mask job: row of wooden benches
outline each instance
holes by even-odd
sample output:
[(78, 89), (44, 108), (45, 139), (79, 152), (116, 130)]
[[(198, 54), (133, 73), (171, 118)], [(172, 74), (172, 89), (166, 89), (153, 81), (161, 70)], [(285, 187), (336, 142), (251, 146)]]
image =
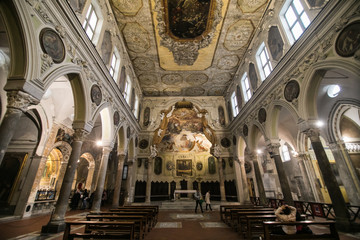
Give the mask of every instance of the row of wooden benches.
[[(263, 239), (267, 240), (274, 239), (339, 239), (339, 236), (335, 227), (335, 221), (311, 221), (281, 222), (276, 221), (276, 216), (274, 213), (274, 209), (266, 207), (247, 205), (220, 205), (220, 219), (235, 230), (233, 231), (237, 231), (246, 239)], [(327, 234), (300, 234), (286, 235), (272, 234), (272, 229), (276, 226), (284, 226), (287, 225), (301, 225), (305, 226), (312, 225), (317, 225), (328, 226), (331, 232)]]
[[(147, 232), (149, 232), (156, 224), (158, 218), (159, 206), (125, 206), (114, 209), (110, 209), (109, 211), (91, 212), (86, 216), (86, 220), (74, 221), (65, 221), (65, 229), (63, 237), (64, 240), (71, 240), (76, 238), (87, 239), (128, 239), (132, 240), (134, 239), (143, 240)], [(85, 227), (84, 232), (72, 232), (71, 226), (84, 225)]]

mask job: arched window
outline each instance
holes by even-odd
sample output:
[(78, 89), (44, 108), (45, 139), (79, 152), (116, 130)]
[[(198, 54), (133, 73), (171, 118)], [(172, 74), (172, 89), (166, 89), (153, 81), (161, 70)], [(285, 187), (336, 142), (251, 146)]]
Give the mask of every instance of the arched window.
[(282, 158), (283, 162), (290, 161), (291, 159), (289, 150), (287, 145), (285, 144), (281, 146), (281, 150)]
[(233, 116), (236, 117), (238, 115), (239, 111), (237, 97), (235, 92), (235, 90), (231, 96), (231, 101)]
[(109, 70), (110, 74), (113, 78), (115, 82), (117, 82), (118, 74), (119, 76), (120, 62), (120, 55), (116, 47), (114, 47), (114, 48), (111, 59), (110, 64)]
[(251, 98), (252, 94), (251, 92), (249, 80), (247, 76), (247, 72), (246, 74), (245, 72), (241, 80), (241, 84), (244, 97), (245, 102), (246, 102)]

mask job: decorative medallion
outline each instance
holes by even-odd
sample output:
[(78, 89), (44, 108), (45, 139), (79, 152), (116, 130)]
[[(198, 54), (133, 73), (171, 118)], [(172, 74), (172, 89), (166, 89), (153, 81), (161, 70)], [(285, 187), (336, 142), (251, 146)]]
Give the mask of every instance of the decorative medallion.
[(238, 64), (239, 60), (238, 56), (234, 55), (228, 55), (230, 56), (225, 56), (219, 60), (218, 64), (217, 65), (218, 68), (224, 70), (229, 70), (235, 68)]
[[(141, 8), (142, 6), (142, 0), (111, 0), (111, 2), (114, 8), (116, 9), (126, 16), (135, 16)], [(79, 2), (81, 2), (80, 0)]]
[(149, 58), (141, 57), (142, 58), (138, 57), (139, 58), (134, 59), (133, 63), (135, 68), (141, 71), (152, 71), (156, 68), (155, 67), (154, 61), (153, 61)]
[(247, 173), (250, 173), (252, 169), (251, 163), (249, 161), (245, 161), (244, 165), (245, 169), (246, 174)]
[(185, 91), (186, 95), (192, 96), (203, 95), (205, 91), (206, 90), (200, 87), (188, 87), (190, 88), (186, 88)]
[(225, 126), (225, 117), (224, 110), (222, 106), (219, 106), (218, 108), (219, 122), (221, 126)]
[(40, 42), (42, 50), (45, 53), (51, 57), (54, 63), (60, 63), (64, 60), (65, 56), (65, 48), (63, 43), (59, 35), (53, 30), (49, 28), (44, 28), (40, 33)]
[(172, 161), (168, 161), (166, 164), (166, 167), (168, 171), (170, 171), (174, 169), (175, 165)]
[(113, 115), (113, 121), (115, 126), (117, 126), (118, 125), (120, 120), (120, 116), (118, 111), (115, 111)]
[(248, 127), (249, 126), (245, 125), (243, 127), (243, 134), (246, 138), (248, 135)]
[(198, 74), (192, 74), (186, 78), (186, 82), (191, 85), (193, 86), (197, 85), (201, 85), (207, 82), (208, 80), (208, 76), (206, 74), (200, 73), (196, 73)]
[(98, 107), (102, 100), (102, 93), (99, 86), (97, 85), (93, 85), (91, 89), (91, 98), (92, 102), (94, 102)]
[(199, 172), (200, 171), (203, 169), (203, 165), (202, 162), (197, 162), (196, 164), (196, 168)]
[(148, 140), (144, 139), (142, 139), (141, 141), (140, 139), (139, 146), (141, 149), (146, 149), (149, 145), (149, 144)]
[(225, 48), (230, 51), (235, 51), (241, 49), (241, 48), (246, 46), (250, 40), (251, 37), (254, 30), (254, 27), (251, 21), (242, 19), (238, 21), (228, 28), (225, 38), (224, 43)]
[(230, 157), (229, 156), (228, 160), (229, 165), (232, 169), (233, 165), (233, 159), (234, 158)]
[(233, 137), (233, 145), (236, 146), (237, 139), (235, 135)]
[(126, 44), (129, 49), (130, 50), (136, 53), (143, 53), (147, 51), (150, 47), (150, 40), (148, 32), (138, 23), (134, 22), (128, 22), (130, 23), (126, 23), (126, 24), (122, 31), (123, 33)]
[(335, 47), (336, 51), (340, 56), (345, 57), (350, 57), (354, 55), (356, 51), (360, 48), (360, 22), (358, 21), (353, 23), (352, 23), (347, 26), (342, 30), (337, 39)]
[(146, 107), (144, 111), (143, 121), (143, 125), (146, 127), (149, 125), (150, 121), (150, 108), (148, 107)]
[(226, 167), (226, 163), (225, 159), (223, 159), (221, 160), (222, 166), (223, 171)]
[(222, 138), (221, 141), (221, 145), (225, 148), (227, 148), (231, 146), (231, 143), (229, 139), (225, 137), (226, 138)]
[(145, 92), (143, 92), (145, 96), (159, 96), (159, 90), (155, 88), (144, 88), (143, 91)]
[(224, 92), (226, 91), (227, 87), (223, 86), (215, 86), (217, 87), (210, 88), (208, 92), (208, 96), (223, 96)]
[(171, 96), (177, 96), (181, 95), (182, 91), (181, 93), (181, 88), (167, 88), (163, 90), (164, 95)]
[(167, 74), (163, 76), (162, 75), (161, 79), (164, 84), (169, 85), (177, 85), (181, 83), (182, 81), (182, 76), (178, 74)]
[(212, 82), (214, 82), (216, 84), (223, 85), (227, 85), (231, 80), (231, 74), (226, 72), (224, 73), (219, 73), (213, 76), (215, 77), (212, 78)]
[(265, 122), (266, 121), (267, 113), (266, 115), (266, 110), (263, 108), (261, 108), (258, 113), (258, 119), (261, 124)]
[(127, 130), (127, 138), (130, 138), (131, 132), (130, 127), (128, 127)]
[(298, 82), (294, 80), (290, 80), (286, 85), (284, 91), (284, 95), (285, 99), (289, 102), (292, 102), (293, 100), (298, 98), (300, 90), (300, 87)]
[(169, 49), (173, 54), (175, 62), (179, 65), (193, 65), (199, 54), (199, 50), (208, 46), (211, 42), (217, 26), (222, 20), (221, 10), (222, 6), (222, 0), (193, 0), (189, 1), (167, 0), (155, 0), (155, 8), (154, 10), (157, 14), (156, 19), (158, 23), (157, 27), (160, 38), (160, 45)]
[(145, 73), (147, 74), (140, 74), (138, 78), (141, 85), (149, 86), (153, 86), (157, 84), (158, 82), (158, 80), (156, 76), (157, 75), (151, 74)]

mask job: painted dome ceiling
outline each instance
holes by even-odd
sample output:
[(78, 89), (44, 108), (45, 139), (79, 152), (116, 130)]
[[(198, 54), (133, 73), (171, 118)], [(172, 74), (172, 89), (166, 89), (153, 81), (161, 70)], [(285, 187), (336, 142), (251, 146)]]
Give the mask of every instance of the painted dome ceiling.
[(118, 26), (124, 37), (125, 43), (141, 87), (145, 96), (220, 96), (224, 94), (245, 54), (249, 44), (268, 4), (268, 0), (151, 0), (147, 1), (139, 0), (110, 0), (113, 12), (117, 21)]

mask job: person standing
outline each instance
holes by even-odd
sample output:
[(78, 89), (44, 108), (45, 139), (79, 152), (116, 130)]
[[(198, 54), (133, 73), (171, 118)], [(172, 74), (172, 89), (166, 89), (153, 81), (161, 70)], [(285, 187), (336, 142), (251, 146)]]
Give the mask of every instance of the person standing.
[(194, 193), (194, 197), (196, 201), (195, 213), (197, 213), (197, 209), (199, 205), (202, 213), (203, 213), (202, 204), (202, 196), (199, 190), (197, 188), (195, 195)]
[(206, 210), (207, 211), (208, 210), (208, 206), (209, 206), (209, 210), (212, 211), (210, 199), (210, 191), (208, 190), (205, 195)]

